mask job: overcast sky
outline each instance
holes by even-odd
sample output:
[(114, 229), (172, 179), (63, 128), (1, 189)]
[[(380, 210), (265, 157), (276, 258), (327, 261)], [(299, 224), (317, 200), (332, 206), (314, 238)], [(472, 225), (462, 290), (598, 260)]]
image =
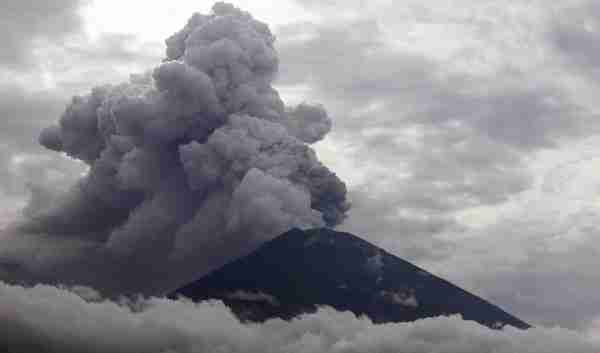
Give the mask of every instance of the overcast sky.
[[(598, 96), (600, 89), (600, 4), (592, 0), (566, 0), (554, 3), (540, 0), (407, 0), (231, 1), (271, 27), (280, 61), (276, 86), (287, 105), (316, 101), (326, 108), (334, 126), (325, 139), (313, 145), (321, 161), (346, 182), (352, 207), (345, 222), (339, 226), (480, 295), (532, 324), (557, 325), (586, 332), (600, 331), (600, 177), (600, 128)], [(0, 58), (0, 222), (5, 226), (16, 220), (34, 188), (64, 189), (86, 172), (83, 163), (44, 149), (37, 143), (40, 131), (57, 120), (73, 95), (86, 94), (94, 86), (128, 80), (129, 74), (154, 68), (165, 55), (164, 39), (181, 28), (193, 12), (209, 13), (212, 1), (65, 0), (49, 1), (8, 1), (0, 10), (0, 39), (4, 46)]]

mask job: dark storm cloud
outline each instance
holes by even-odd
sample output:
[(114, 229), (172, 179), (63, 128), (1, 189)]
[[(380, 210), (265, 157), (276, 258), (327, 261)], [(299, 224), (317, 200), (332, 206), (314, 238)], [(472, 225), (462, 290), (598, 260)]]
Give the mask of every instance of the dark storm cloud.
[(35, 63), (32, 57), (32, 50), (35, 46), (37, 41), (53, 41), (62, 37), (76, 32), (80, 29), (81, 21), (78, 10), (85, 1), (81, 0), (66, 0), (46, 1), (24, 0), (8, 0), (3, 2), (0, 17), (0, 39), (4, 45), (0, 55), (0, 66), (11, 68), (21, 68), (25, 65)]
[[(4, 250), (2, 255), (12, 262), (21, 260), (20, 272), (45, 281), (89, 284), (111, 294), (126, 292), (161, 293), (251, 250), (261, 243), (293, 227), (335, 226), (343, 220), (348, 209), (345, 184), (319, 161), (309, 144), (321, 140), (332, 126), (323, 107), (307, 103), (287, 108), (271, 84), (278, 70), (278, 57), (273, 47), (274, 37), (267, 26), (229, 4), (216, 3), (210, 15), (195, 14), (183, 29), (167, 39), (167, 58), (150, 73), (132, 76), (128, 83), (96, 87), (87, 95), (74, 97), (57, 124), (42, 131), (38, 141), (48, 149), (61, 152), (88, 165), (90, 171), (68, 193), (37, 195), (37, 203), (51, 206), (29, 207), (29, 219), (7, 232), (4, 236), (13, 247), (24, 249), (21, 253)], [(26, 255), (29, 243), (37, 243), (34, 256)]]
[(411, 323), (377, 325), (364, 318), (358, 318), (349, 312), (337, 312), (329, 308), (322, 308), (315, 313), (302, 316), (292, 321), (270, 320), (263, 324), (241, 324), (222, 302), (207, 302), (196, 304), (185, 301), (172, 301), (164, 299), (140, 299), (135, 301), (123, 299), (119, 302), (104, 300), (95, 291), (81, 287), (68, 289), (45, 286), (30, 288), (11, 286), (0, 283), (0, 323), (5, 330), (0, 337), (0, 346), (4, 351), (64, 353), (73, 352), (165, 352), (174, 353), (216, 351), (255, 353), (262, 352), (326, 352), (346, 353), (379, 352), (450, 352), (473, 353), (491, 352), (514, 353), (520, 352), (541, 353), (593, 353), (600, 349), (598, 343), (576, 332), (558, 328), (534, 328), (524, 331), (508, 327), (501, 330), (490, 330), (474, 322), (464, 321), (457, 317), (426, 319)]

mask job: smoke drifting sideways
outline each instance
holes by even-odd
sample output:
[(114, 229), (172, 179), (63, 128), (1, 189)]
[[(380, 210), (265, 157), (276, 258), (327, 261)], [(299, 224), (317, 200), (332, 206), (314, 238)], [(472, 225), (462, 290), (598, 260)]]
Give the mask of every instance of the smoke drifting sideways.
[(27, 207), (29, 218), (3, 236), (19, 250), (0, 252), (0, 263), (12, 264), (12, 271), (36, 281), (89, 285), (106, 294), (140, 293), (159, 294), (251, 251), (260, 244), (293, 227), (334, 226), (342, 222), (349, 208), (345, 184), (319, 160), (310, 145), (322, 139), (331, 130), (331, 120), (320, 105), (303, 104), (292, 108), (286, 106), (272, 85), (278, 70), (278, 58), (274, 46), (275, 39), (267, 26), (232, 5), (221, 2), (214, 4), (211, 15), (194, 14), (184, 28), (166, 40), (166, 58), (151, 72), (131, 76), (128, 83), (96, 87), (87, 95), (74, 97), (57, 124), (41, 131), (39, 142), (48, 149), (64, 153), (87, 164), (90, 171), (66, 194)]

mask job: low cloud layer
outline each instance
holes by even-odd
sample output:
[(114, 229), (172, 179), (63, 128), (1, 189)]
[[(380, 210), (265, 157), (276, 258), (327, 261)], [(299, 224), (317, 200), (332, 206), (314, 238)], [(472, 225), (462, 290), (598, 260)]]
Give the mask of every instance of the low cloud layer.
[(523, 331), (509, 327), (496, 331), (456, 317), (428, 319), (410, 323), (376, 325), (367, 319), (355, 317), (352, 313), (323, 308), (313, 314), (305, 315), (288, 322), (278, 319), (259, 324), (241, 324), (222, 302), (195, 303), (155, 298), (132, 300), (122, 299), (118, 303), (105, 300), (92, 290), (80, 287), (69, 290), (48, 286), (26, 288), (0, 283), (0, 324), (4, 329), (0, 339), (0, 347), (3, 351), (34, 352), (151, 352), (172, 353), (195, 352), (315, 352), (348, 353), (401, 351), (408, 353), (431, 352), (492, 353), (515, 353), (519, 352), (542, 353), (591, 353), (600, 351), (600, 344), (576, 332), (558, 328), (535, 328)]
[[(252, 250), (265, 241), (293, 227), (336, 226), (343, 220), (348, 207), (345, 184), (319, 160), (309, 145), (322, 139), (331, 130), (331, 121), (322, 106), (304, 103), (296, 107), (286, 107), (271, 84), (278, 71), (278, 58), (273, 45), (275, 39), (267, 26), (229, 4), (216, 3), (210, 15), (195, 14), (183, 29), (166, 40), (166, 59), (151, 72), (132, 76), (128, 83), (95, 87), (89, 95), (74, 97), (57, 124), (42, 130), (39, 139), (41, 145), (87, 164), (89, 171), (69, 192), (53, 197), (35, 197), (27, 209), (29, 218), (5, 234), (9, 247), (0, 254), (7, 263), (19, 264), (20, 274), (27, 273), (29, 279), (91, 285), (111, 294), (127, 292), (162, 293)], [(53, 245), (28, 247), (28, 243)]]

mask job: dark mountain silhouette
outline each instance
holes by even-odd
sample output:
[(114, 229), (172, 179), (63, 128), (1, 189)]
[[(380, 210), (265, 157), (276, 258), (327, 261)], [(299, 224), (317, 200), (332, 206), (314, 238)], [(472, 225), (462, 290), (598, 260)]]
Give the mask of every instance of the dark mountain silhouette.
[(467, 320), (473, 320), (492, 328), (497, 328), (507, 325), (525, 329), (530, 325), (486, 301), (353, 235), (323, 228), (304, 231), (295, 228), (265, 244), (249, 255), (234, 261), (170, 294), (171, 298), (183, 296), (196, 301), (211, 299), (219, 299), (224, 301), (238, 317), (245, 321), (261, 321), (275, 317), (290, 319), (299, 314), (314, 311), (320, 306), (329, 306), (342, 311), (348, 310), (358, 315), (365, 315), (375, 322), (406, 322), (443, 315), (460, 314)]

